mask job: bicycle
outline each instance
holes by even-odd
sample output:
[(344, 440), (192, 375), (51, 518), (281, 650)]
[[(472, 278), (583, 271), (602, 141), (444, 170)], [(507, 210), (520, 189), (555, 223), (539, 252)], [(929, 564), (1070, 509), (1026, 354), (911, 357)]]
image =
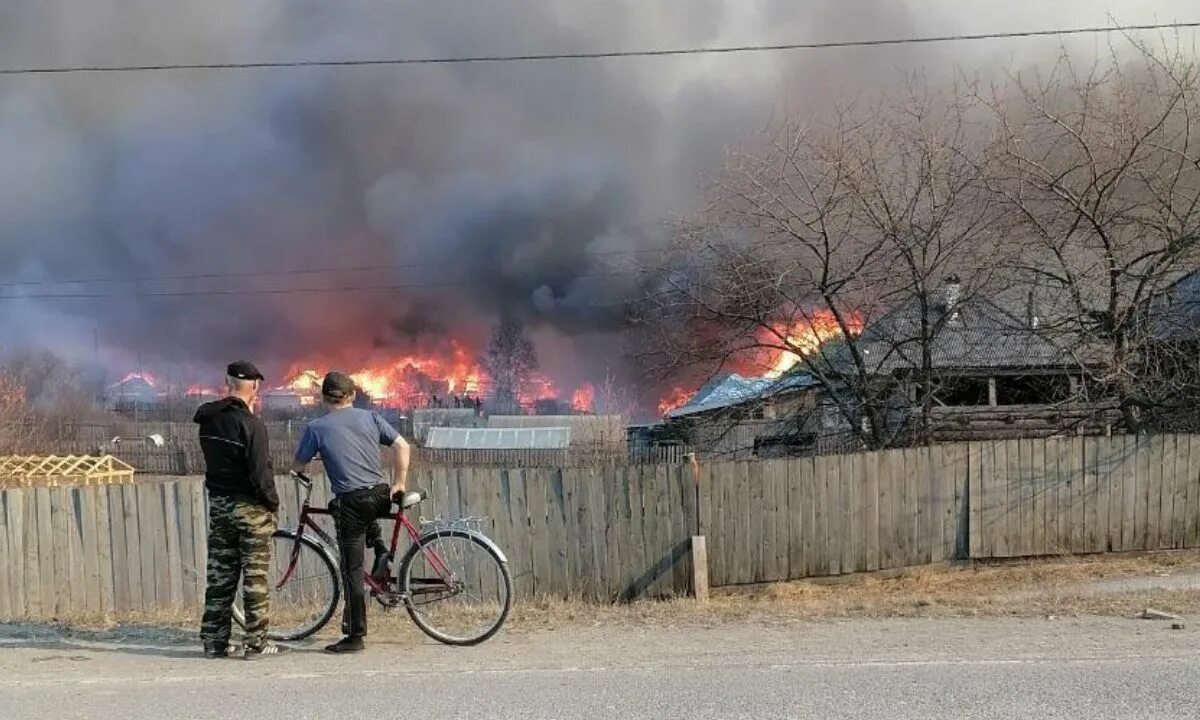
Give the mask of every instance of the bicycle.
[[(494, 542), (477, 529), (478, 519), (420, 521), (420, 529), (407, 516), (405, 507), (397, 507), (389, 550), (395, 559), (401, 532), (406, 531), (410, 543), (395, 573), (383, 578), (364, 575), (365, 590), (387, 611), (403, 605), (414, 624), (430, 637), (447, 645), (466, 646), (480, 644), (499, 632), (512, 607), (512, 581), (506, 557)], [(279, 641), (296, 641), (314, 635), (330, 621), (341, 599), (342, 586), (334, 539), (313, 521), (313, 516), (331, 515), (330, 509), (310, 505), (314, 481), (302, 473), (291, 474), (304, 489), (297, 528), (279, 528), (274, 534), (270, 576), (279, 579), (272, 584), (269, 638)], [(439, 625), (456, 621), (479, 624), (472, 630), (457, 633)], [(239, 598), (233, 609), (233, 620), (243, 628), (245, 623)], [(420, 499), (413, 507), (428, 498), (425, 491), (416, 491)], [(489, 590), (496, 596), (484, 599)], [(476, 553), (467, 560), (467, 551)]]

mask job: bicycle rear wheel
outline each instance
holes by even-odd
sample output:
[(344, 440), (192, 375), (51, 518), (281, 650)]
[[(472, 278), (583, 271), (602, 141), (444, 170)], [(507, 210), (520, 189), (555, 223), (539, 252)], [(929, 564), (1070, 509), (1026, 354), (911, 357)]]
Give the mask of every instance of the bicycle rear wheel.
[(423, 536), (414, 543), (404, 557), (399, 570), (400, 590), (410, 617), (421, 630), (437, 641), (451, 645), (466, 646), (478, 644), (490, 638), (501, 628), (511, 609), (512, 583), (508, 565), (489, 542), (476, 533), (458, 530), (448, 530)]
[[(291, 530), (281, 529), (274, 532), (271, 562), (268, 573), (271, 582), (268, 638), (279, 641), (293, 641), (305, 638), (319, 631), (332, 617), (340, 600), (341, 582), (337, 565), (326, 547), (307, 535), (301, 537), (298, 554), (292, 571), (281, 587), (280, 583), (290, 567), (297, 534)], [(244, 629), (244, 617), (240, 584), (233, 611), (233, 620)]]

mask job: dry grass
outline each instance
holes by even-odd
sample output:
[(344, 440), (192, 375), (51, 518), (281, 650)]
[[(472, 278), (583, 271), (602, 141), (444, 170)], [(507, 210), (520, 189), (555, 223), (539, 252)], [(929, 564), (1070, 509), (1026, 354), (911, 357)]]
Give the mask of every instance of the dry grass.
[[(704, 626), (735, 622), (782, 623), (859, 618), (917, 617), (961, 617), (1132, 616), (1148, 606), (1184, 615), (1200, 613), (1200, 591), (1160, 589), (1101, 593), (1091, 586), (1096, 581), (1169, 575), (1200, 575), (1200, 553), (1187, 551), (1138, 555), (1101, 556), (976, 565), (964, 568), (922, 568), (909, 571), (716, 590), (708, 603), (697, 603), (690, 599), (639, 602), (622, 605), (543, 599), (516, 603), (505, 632), (530, 632), (605, 625)], [(132, 639), (156, 632), (183, 639), (193, 637), (197, 620), (194, 611), (175, 610), (108, 617), (72, 617), (55, 624), (94, 639)], [(417, 633), (402, 609), (388, 613), (375, 611), (371, 630), (382, 635)], [(336, 635), (338, 624), (336, 616), (321, 636)]]
[(547, 600), (523, 603), (514, 612), (512, 629), (525, 630), (585, 624), (632, 623), (679, 625), (708, 625), (733, 621), (782, 622), (852, 618), (1009, 616), (1031, 617), (1084, 615), (1131, 616), (1148, 606), (1181, 614), (1200, 612), (1200, 592), (1169, 590), (1099, 593), (1088, 586), (1100, 580), (1200, 573), (1200, 552), (1175, 552), (1128, 556), (1100, 556), (979, 565), (958, 569), (944, 567), (747, 587), (719, 589), (707, 604), (685, 599), (614, 606)]

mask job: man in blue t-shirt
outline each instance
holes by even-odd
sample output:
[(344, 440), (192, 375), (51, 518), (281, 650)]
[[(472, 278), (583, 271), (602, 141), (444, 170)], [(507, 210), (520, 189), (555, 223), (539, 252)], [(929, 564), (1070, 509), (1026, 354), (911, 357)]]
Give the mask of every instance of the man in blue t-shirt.
[[(307, 425), (295, 455), (294, 469), (301, 472), (319, 453), (335, 499), (330, 505), (336, 526), (346, 599), (343, 626), (346, 637), (325, 649), (334, 653), (356, 652), (363, 650), (366, 631), (366, 603), (363, 584), (365, 546), (369, 533), (377, 556), (374, 574), (387, 572), (388, 547), (383, 543), (377, 520), (391, 515), (393, 499), (407, 506), (411, 499), (405, 491), (411, 448), (397, 431), (376, 413), (352, 407), (356, 393), (354, 381), (343, 373), (329, 372), (322, 382), (322, 396), (329, 412)], [(386, 480), (381, 460), (380, 446), (390, 448), (395, 457), (392, 478)]]

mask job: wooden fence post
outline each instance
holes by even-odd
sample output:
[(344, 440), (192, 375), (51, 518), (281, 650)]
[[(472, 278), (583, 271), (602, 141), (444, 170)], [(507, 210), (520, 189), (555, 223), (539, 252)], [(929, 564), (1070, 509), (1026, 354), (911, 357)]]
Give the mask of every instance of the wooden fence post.
[(692, 582), (693, 595), (697, 601), (705, 601), (709, 600), (709, 582), (706, 539), (703, 535), (691, 536)]

